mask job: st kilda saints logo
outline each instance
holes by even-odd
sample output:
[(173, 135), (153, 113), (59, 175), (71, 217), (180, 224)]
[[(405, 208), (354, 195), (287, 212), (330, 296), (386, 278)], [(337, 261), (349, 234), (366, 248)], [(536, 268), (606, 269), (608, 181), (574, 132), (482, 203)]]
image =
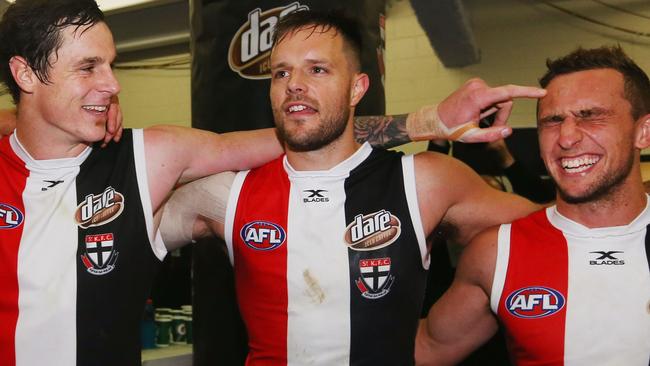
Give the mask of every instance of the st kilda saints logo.
[(361, 259), (359, 262), (360, 277), (355, 282), (363, 297), (370, 299), (375, 299), (383, 297), (389, 292), (394, 280), (394, 276), (390, 274), (391, 263), (391, 259), (387, 257), (383, 258), (373, 259)]
[(365, 215), (360, 214), (355, 216), (354, 220), (346, 228), (344, 236), (345, 243), (353, 250), (366, 251), (379, 249), (388, 246), (397, 240), (401, 233), (401, 223), (399, 219), (388, 211), (384, 210)]
[(264, 11), (259, 8), (257, 8), (248, 13), (248, 21), (240, 27), (231, 41), (229, 48), (228, 59), (229, 65), (231, 69), (242, 77), (248, 79), (265, 79), (270, 78), (270, 52), (273, 45), (273, 32), (278, 20), (290, 13), (296, 11), (309, 10), (308, 6), (302, 5), (298, 2), (294, 2), (289, 5), (283, 7), (279, 7)]
[(111, 187), (107, 187), (101, 194), (96, 195), (90, 194), (85, 197), (84, 201), (78, 205), (75, 214), (75, 220), (80, 228), (86, 229), (90, 227), (102, 225), (112, 221), (120, 215), (124, 208), (124, 196)]
[(85, 235), (85, 252), (81, 257), (81, 259), (88, 272), (95, 275), (103, 275), (112, 271), (115, 267), (115, 263), (119, 254), (114, 248), (114, 237), (112, 233), (104, 233), (106, 234)]

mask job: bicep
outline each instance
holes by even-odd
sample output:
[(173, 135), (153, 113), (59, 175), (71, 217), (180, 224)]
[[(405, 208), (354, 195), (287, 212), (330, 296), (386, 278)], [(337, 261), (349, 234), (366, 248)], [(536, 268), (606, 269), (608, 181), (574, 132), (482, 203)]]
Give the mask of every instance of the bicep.
[(481, 187), (476, 187), (477, 192), (472, 192), (465, 197), (450, 209), (446, 218), (455, 229), (458, 234), (457, 239), (459, 243), (466, 243), (483, 230), (491, 226), (507, 223), (511, 222), (518, 218), (526, 216), (541, 207), (518, 195), (499, 191), (488, 186), (481, 181)]
[(455, 159), (449, 158), (454, 161), (441, 173), (441, 179), (445, 181), (440, 183), (447, 187), (445, 193), (447, 207), (441, 220), (444, 224), (453, 228), (454, 240), (461, 244), (466, 244), (475, 236), (482, 231), (492, 226), (509, 222), (529, 214), (541, 207), (522, 197), (514, 194), (501, 191), (491, 187), (475, 172), (465, 164)]
[(489, 307), (489, 299), (483, 290), (478, 286), (465, 281), (456, 279), (452, 285), (442, 297), (432, 307), (427, 318), (426, 332), (434, 344), (436, 349), (433, 353), (442, 359), (447, 359), (454, 363), (461, 360), (491, 337), (496, 331), (498, 327), (496, 320)]
[(161, 202), (176, 183), (189, 181), (209, 175), (231, 170), (244, 170), (261, 165), (279, 156), (282, 152), (282, 148), (273, 128), (269, 129), (218, 134), (203, 130), (171, 126), (158, 126), (145, 129), (145, 144), (148, 175), (156, 179), (150, 179), (150, 186), (154, 207)]
[[(421, 351), (420, 358), (431, 360), (440, 360), (440, 364), (454, 364), (460, 361), (496, 333), (498, 326), (496, 319), (490, 308), (490, 300), (489, 296), (496, 257), (496, 228), (479, 236), (462, 254), (454, 280), (451, 286), (430, 310), (425, 322), (421, 325), (418, 336), (418, 346)], [(437, 364), (433, 362), (428, 364)]]
[(168, 247), (176, 247), (195, 239), (216, 235), (222, 238), (230, 190), (235, 176), (234, 172), (225, 172), (206, 177), (187, 184), (177, 189), (171, 196), (164, 206), (160, 228), (163, 239)]

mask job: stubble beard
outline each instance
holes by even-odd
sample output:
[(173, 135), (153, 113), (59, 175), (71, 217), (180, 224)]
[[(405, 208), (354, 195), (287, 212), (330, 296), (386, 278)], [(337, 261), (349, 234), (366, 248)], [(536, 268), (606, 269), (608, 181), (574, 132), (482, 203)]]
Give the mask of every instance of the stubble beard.
[[(306, 133), (302, 134), (291, 133), (285, 129), (285, 123), (277, 123), (282, 116), (277, 116), (283, 112), (277, 113), (275, 117), (276, 121), (277, 130), (280, 137), (291, 151), (299, 152), (316, 151), (330, 144), (339, 138), (345, 131), (350, 112), (347, 108), (338, 108), (339, 113), (334, 113), (329, 116), (321, 116), (321, 121), (320, 126)], [(307, 124), (312, 122), (303, 122)]]
[(630, 152), (629, 157), (623, 168), (610, 175), (605, 175), (589, 186), (585, 191), (578, 195), (571, 195), (562, 189), (560, 185), (556, 183), (557, 190), (562, 200), (570, 204), (575, 204), (592, 203), (600, 200), (607, 199), (607, 197), (618, 190), (622, 184), (629, 176), (632, 170), (635, 157), (633, 148)]

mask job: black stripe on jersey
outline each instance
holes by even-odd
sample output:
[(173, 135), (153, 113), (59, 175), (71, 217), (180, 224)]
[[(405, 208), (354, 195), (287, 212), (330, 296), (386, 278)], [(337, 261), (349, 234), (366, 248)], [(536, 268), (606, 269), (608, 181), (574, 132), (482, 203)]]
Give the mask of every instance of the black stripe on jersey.
[[(646, 228), (645, 245), (646, 258), (647, 258), (649, 270), (650, 270), (650, 226), (649, 224)], [(649, 360), (649, 365), (647, 366), (650, 366), (650, 362)]]
[[(352, 223), (357, 215), (365, 215), (384, 210), (397, 217), (401, 224), (401, 233), (398, 240), (390, 245), (376, 250), (366, 251), (348, 250), (350, 267), (350, 294), (351, 340), (350, 365), (413, 365), (414, 340), (422, 304), (427, 272), (423, 268), (419, 248), (409, 212), (403, 181), (401, 153), (373, 150), (370, 156), (351, 172), (345, 183), (346, 201), (345, 205), (346, 225)], [(362, 280), (361, 260), (390, 258), (390, 267), (388, 271), (382, 269), (378, 266), (368, 266), (369, 262), (365, 262), (363, 274), (367, 281)], [(368, 291), (364, 297), (358, 283)], [(378, 281), (383, 281), (383, 286), (377, 286)]]
[[(145, 220), (138, 187), (134, 159), (132, 130), (125, 130), (120, 143), (110, 143), (106, 148), (96, 147), (81, 166), (77, 179), (77, 204), (81, 203), (90, 195), (100, 195), (110, 186), (124, 197), (124, 211), (112, 221), (99, 226), (78, 229), (77, 276), (77, 365), (109, 366), (128, 366), (141, 364), (139, 327), (145, 303), (160, 262), (153, 252), (147, 234)], [(90, 249), (86, 243), (88, 236), (97, 236), (110, 233), (113, 237), (112, 248), (106, 243), (100, 245), (93, 243)], [(87, 267), (89, 256), (93, 251), (95, 260), (91, 272)], [(111, 254), (104, 259), (100, 259), (101, 251)], [(81, 257), (86, 255), (86, 265)], [(115, 265), (109, 272), (109, 265)]]

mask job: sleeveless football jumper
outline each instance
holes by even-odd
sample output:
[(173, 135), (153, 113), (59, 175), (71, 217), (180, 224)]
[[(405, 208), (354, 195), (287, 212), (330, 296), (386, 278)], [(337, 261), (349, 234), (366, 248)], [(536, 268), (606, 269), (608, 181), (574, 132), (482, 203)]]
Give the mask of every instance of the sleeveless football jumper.
[(111, 143), (105, 148), (88, 148), (77, 157), (51, 160), (34, 160), (22, 147), (14, 134), (0, 140), (0, 294), (0, 366), (140, 365), (139, 327), (143, 309), (155, 274), (166, 251), (161, 239), (153, 234), (153, 218), (144, 157), (143, 131), (126, 129), (120, 143)]
[(630, 225), (590, 229), (563, 216), (553, 206), (507, 225), (501, 225), (499, 232), (497, 260), (490, 305), (504, 327), (511, 356), (516, 365), (609, 365), (648, 366), (650, 361), (650, 238), (648, 231), (650, 212), (648, 206)]
[(413, 157), (391, 152), (375, 150), (365, 143), (355, 154), (328, 171), (295, 171), (284, 156), (259, 168), (238, 174), (232, 188), (226, 216), (226, 242), (234, 267), (238, 303), (248, 331), (250, 351), (246, 365), (412, 365), (415, 335), (423, 299), (428, 259), (415, 188)]

